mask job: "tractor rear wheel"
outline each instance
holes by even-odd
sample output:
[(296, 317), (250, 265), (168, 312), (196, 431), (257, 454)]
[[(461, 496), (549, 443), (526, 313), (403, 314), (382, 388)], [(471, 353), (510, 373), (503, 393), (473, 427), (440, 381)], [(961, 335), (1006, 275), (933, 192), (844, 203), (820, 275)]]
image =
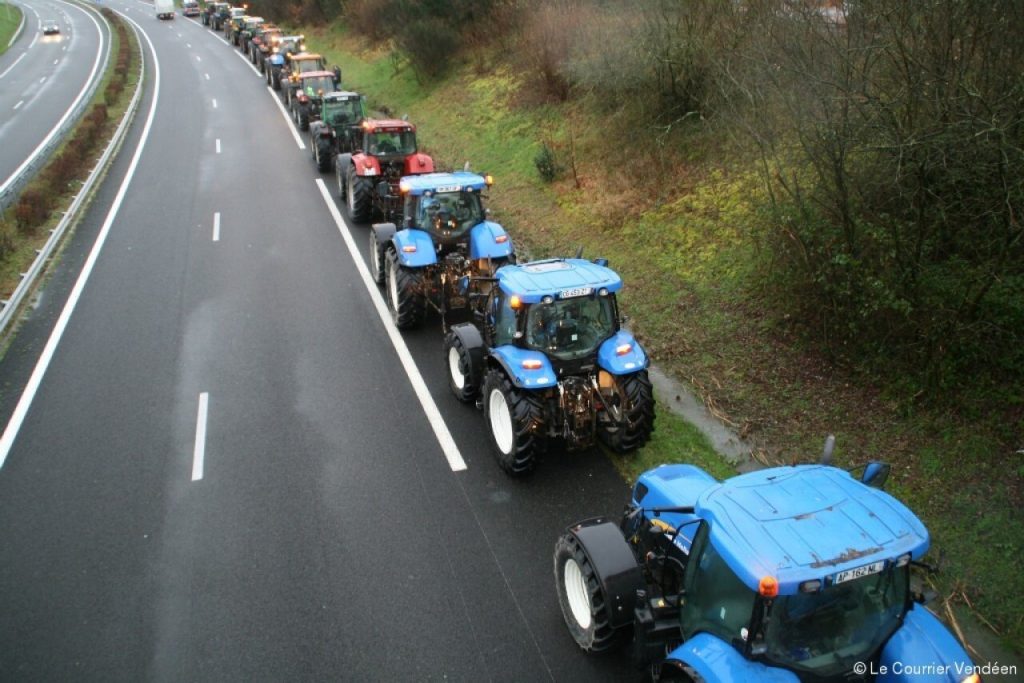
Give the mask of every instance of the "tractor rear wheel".
[(616, 629), (611, 626), (610, 619), (611, 615), (608, 601), (593, 567), (579, 542), (573, 535), (565, 533), (556, 542), (554, 557), (554, 570), (558, 600), (569, 631), (579, 647), (586, 651), (597, 652), (605, 651), (620, 643), (626, 629)]
[(615, 385), (613, 396), (604, 398), (610, 409), (598, 421), (597, 432), (598, 438), (607, 446), (618, 453), (627, 453), (637, 450), (647, 442), (654, 430), (655, 406), (652, 386), (647, 371), (614, 377)]
[(333, 157), (330, 140), (318, 135), (314, 147), (314, 155), (318, 170), (323, 173), (331, 171), (333, 163)]
[(417, 325), (422, 317), (424, 305), (422, 289), (422, 274), (416, 270), (400, 265), (396, 251), (392, 249), (387, 252), (386, 263), (386, 297), (392, 316), (393, 321), (398, 329), (409, 329)]
[(279, 71), (275, 70), (272, 67), (269, 71), (271, 75), (271, 84), (272, 88), (276, 91), (281, 91), (281, 86), (280, 75)]
[(492, 443), (496, 449), (499, 466), (509, 475), (518, 476), (527, 474), (535, 468), (537, 458), (545, 446), (543, 436), (539, 433), (543, 425), (543, 407), (538, 396), (532, 392), (520, 390), (513, 386), (502, 370), (491, 369), (484, 380), (482, 392), (484, 416), (489, 428)]
[(386, 245), (378, 242), (375, 231), (371, 229), (369, 232), (369, 268), (371, 276), (376, 284), (381, 285), (385, 284), (386, 260), (385, 251)]
[(308, 105), (299, 103), (296, 107), (297, 115), (297, 121), (300, 131), (308, 131), (310, 122), (310, 109)]
[(476, 396), (477, 388), (473, 383), (472, 360), (468, 351), (463, 344), (461, 339), (453, 332), (449, 332), (445, 339), (444, 346), (444, 353), (448, 370), (449, 387), (458, 400), (465, 403), (471, 402)]
[(371, 217), (372, 185), (369, 178), (356, 176), (354, 166), (349, 168), (346, 186), (346, 196), (349, 218), (355, 222), (362, 223), (369, 221)]

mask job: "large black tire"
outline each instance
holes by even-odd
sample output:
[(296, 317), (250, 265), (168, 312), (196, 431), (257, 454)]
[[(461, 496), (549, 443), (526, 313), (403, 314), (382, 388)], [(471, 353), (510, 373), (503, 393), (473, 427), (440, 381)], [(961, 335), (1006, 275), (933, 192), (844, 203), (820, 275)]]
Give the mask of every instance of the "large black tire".
[(424, 310), (424, 303), (421, 283), (423, 275), (419, 271), (400, 265), (396, 252), (392, 249), (387, 252), (386, 261), (386, 277), (385, 290), (387, 302), (396, 327), (403, 330), (412, 328), (419, 324), (423, 316)]
[(382, 286), (385, 282), (387, 264), (386, 261), (386, 244), (382, 244), (378, 242), (375, 231), (371, 229), (369, 232), (369, 268), (371, 276), (375, 283)]
[(603, 652), (619, 644), (630, 629), (616, 629), (611, 626), (608, 602), (593, 567), (576, 538), (566, 532), (556, 542), (554, 556), (554, 571), (558, 598), (567, 627), (579, 647), (587, 652)]
[(537, 459), (546, 446), (543, 434), (543, 407), (539, 398), (534, 392), (520, 390), (514, 387), (503, 371), (499, 369), (491, 369), (484, 380), (482, 394), (484, 415), (492, 442), (497, 454), (498, 465), (509, 475), (518, 476), (528, 474), (535, 468)]
[(297, 121), (300, 131), (308, 131), (310, 122), (310, 107), (306, 104), (298, 103), (296, 107), (297, 115)]
[(271, 75), (271, 84), (272, 88), (276, 91), (280, 91), (281, 89), (280, 71), (270, 67), (269, 71)]
[(446, 336), (444, 343), (444, 356), (445, 364), (448, 369), (448, 380), (449, 388), (459, 401), (466, 403), (473, 401), (476, 396), (478, 387), (473, 384), (472, 360), (468, 351), (464, 346), (460, 338), (453, 332), (449, 332)]
[(370, 220), (372, 212), (372, 198), (373, 186), (370, 178), (356, 176), (354, 166), (349, 166), (346, 187), (346, 202), (350, 219), (355, 222), (364, 223)]
[(313, 145), (314, 157), (318, 170), (323, 173), (330, 172), (333, 168), (333, 152), (331, 142), (329, 139), (317, 135)]
[(612, 410), (620, 415), (607, 414), (598, 421), (597, 434), (602, 443), (617, 453), (630, 453), (642, 447), (649, 439), (654, 430), (655, 410), (655, 403), (652, 386), (647, 371), (643, 370), (639, 372), (615, 377), (616, 389), (611, 398), (605, 398)]

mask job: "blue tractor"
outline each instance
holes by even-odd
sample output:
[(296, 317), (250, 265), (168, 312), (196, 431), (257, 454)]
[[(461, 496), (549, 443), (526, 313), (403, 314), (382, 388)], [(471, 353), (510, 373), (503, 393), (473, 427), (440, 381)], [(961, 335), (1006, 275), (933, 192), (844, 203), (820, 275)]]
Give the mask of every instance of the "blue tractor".
[(889, 466), (870, 462), (859, 476), (826, 464), (778, 467), (743, 474), (720, 482), (692, 464), (663, 465), (640, 475), (620, 524), (598, 517), (574, 523), (556, 542), (554, 560), (557, 593), (568, 630), (582, 650), (602, 651), (631, 638), (637, 665), (650, 666), (655, 680), (701, 682), (764, 681), (773, 683), (927, 681), (931, 683), (977, 681), (967, 652), (924, 605), (924, 598), (911, 581), (911, 572), (930, 545), (928, 531), (907, 507), (882, 490)]
[(569, 450), (589, 448), (598, 440), (619, 453), (633, 452), (647, 442), (653, 429), (655, 404), (647, 372), (648, 358), (638, 343), (622, 326), (615, 296), (623, 282), (604, 260), (555, 259), (501, 267), (472, 298), (472, 320), (451, 326), (444, 345), (450, 390), (463, 402), (475, 401), (483, 410), (500, 466), (510, 475), (522, 475), (534, 469), (537, 458), (553, 440), (561, 440)]
[(376, 283), (385, 285), (385, 295), (396, 326), (404, 330), (418, 325), (429, 310), (436, 310), (444, 316), (450, 312), (467, 310), (472, 297), (479, 294), (480, 277), (490, 277), (498, 267), (515, 260), (512, 241), (500, 225), (489, 220), (483, 204), (483, 193), (491, 184), (490, 177), (463, 171), (452, 173), (430, 173), (402, 177), (398, 184), (398, 196), (392, 196), (391, 182), (382, 177), (375, 189), (382, 203), (399, 205), (405, 222), (400, 230), (394, 223), (373, 224), (370, 233), (370, 269)]

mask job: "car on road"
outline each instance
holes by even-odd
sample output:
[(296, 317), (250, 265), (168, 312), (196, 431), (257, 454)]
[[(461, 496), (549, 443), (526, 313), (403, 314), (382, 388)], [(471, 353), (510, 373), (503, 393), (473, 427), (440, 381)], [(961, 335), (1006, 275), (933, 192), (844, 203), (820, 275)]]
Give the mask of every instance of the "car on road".
[(42, 31), (44, 35), (52, 35), (60, 33), (60, 27), (57, 21), (53, 20), (45, 20), (42, 25)]
[(182, 12), (185, 17), (194, 17), (200, 15), (200, 10), (199, 3), (195, 0), (185, 0), (182, 5)]

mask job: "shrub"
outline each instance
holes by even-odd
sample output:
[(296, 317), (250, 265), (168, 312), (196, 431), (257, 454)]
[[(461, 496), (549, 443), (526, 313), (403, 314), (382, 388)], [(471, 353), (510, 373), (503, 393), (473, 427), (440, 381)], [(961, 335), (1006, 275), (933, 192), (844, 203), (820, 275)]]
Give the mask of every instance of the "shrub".
[(558, 163), (555, 153), (547, 143), (543, 143), (541, 148), (534, 159), (534, 164), (542, 180), (547, 183), (555, 182), (564, 172), (564, 167)]

